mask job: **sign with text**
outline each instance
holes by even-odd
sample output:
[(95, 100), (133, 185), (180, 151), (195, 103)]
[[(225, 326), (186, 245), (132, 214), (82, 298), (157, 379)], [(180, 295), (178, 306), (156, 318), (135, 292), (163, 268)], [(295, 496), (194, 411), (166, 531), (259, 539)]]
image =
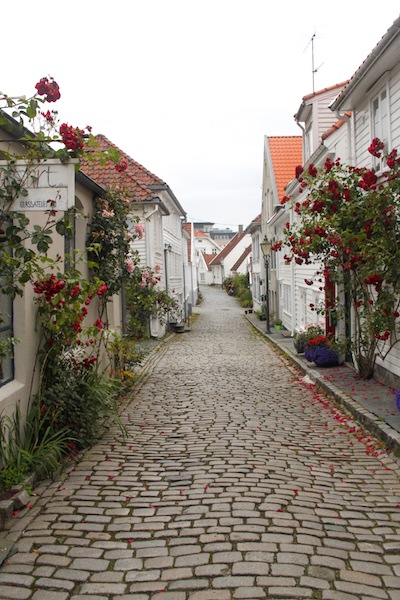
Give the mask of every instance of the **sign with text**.
[(0, 187), (12, 186), (13, 182), (19, 183), (28, 195), (19, 195), (12, 203), (8, 210), (20, 212), (45, 211), (50, 210), (65, 211), (74, 206), (75, 202), (75, 165), (79, 161), (73, 160), (64, 165), (58, 160), (50, 159), (35, 165), (23, 160), (15, 161), (15, 167), (10, 174), (8, 161), (0, 161)]

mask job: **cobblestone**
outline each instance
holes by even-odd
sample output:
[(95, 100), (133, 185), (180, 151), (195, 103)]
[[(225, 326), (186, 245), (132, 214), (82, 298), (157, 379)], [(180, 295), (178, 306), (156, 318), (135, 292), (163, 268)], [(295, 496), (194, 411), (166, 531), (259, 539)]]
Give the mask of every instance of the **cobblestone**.
[(5, 536), (15, 542), (13, 551), (0, 568), (0, 598), (6, 600), (151, 600), (256, 600), (261, 599), (400, 600), (400, 470), (396, 457), (387, 452), (369, 453), (368, 444), (379, 445), (373, 436), (357, 430), (357, 424), (311, 384), (246, 323), (239, 305), (218, 288), (204, 289), (205, 300), (191, 332), (170, 339), (145, 361), (142, 380), (121, 414), (129, 434), (125, 441), (113, 427), (88, 451), (62, 481), (40, 485), (36, 512), (22, 511), (20, 519), (13, 519)]

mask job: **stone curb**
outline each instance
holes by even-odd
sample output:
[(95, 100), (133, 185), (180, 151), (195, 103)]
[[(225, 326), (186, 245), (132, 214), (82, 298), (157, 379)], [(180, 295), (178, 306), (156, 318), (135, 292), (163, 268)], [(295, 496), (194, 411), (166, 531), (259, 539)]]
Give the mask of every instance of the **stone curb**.
[(274, 339), (267, 334), (259, 327), (245, 314), (244, 316), (251, 326), (264, 336), (264, 339), (281, 353), (296, 367), (303, 373), (309, 377), (311, 381), (321, 389), (337, 403), (351, 413), (358, 422), (372, 433), (385, 444), (388, 449), (392, 451), (397, 455), (400, 455), (400, 434), (373, 414), (350, 396), (344, 392), (337, 386), (323, 378), (318, 371), (308, 366), (294, 355), (288, 352), (285, 346)]

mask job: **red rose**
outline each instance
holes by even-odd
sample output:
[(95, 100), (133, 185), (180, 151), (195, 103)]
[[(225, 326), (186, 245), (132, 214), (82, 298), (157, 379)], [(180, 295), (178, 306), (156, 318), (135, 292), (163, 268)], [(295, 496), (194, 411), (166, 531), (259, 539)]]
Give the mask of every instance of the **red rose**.
[(311, 177), (316, 177), (318, 172), (316, 167), (315, 167), (313, 163), (311, 163), (308, 167), (308, 172)]
[(299, 180), (301, 175), (302, 174), (304, 170), (302, 166), (301, 165), (297, 165), (295, 169), (295, 178)]
[(45, 96), (45, 101), (50, 102), (54, 102), (58, 100), (61, 96), (58, 85), (53, 78), (48, 79), (47, 77), (43, 78), (35, 85), (38, 95)]
[(384, 143), (378, 138), (374, 138), (371, 143), (371, 144), (368, 149), (368, 152), (379, 159), (381, 156), (381, 152), (384, 148)]
[(84, 134), (84, 131), (77, 128), (72, 127), (65, 123), (60, 126), (60, 133), (63, 142), (68, 150), (73, 150), (71, 151), (82, 149), (84, 146), (84, 142), (83, 138)]

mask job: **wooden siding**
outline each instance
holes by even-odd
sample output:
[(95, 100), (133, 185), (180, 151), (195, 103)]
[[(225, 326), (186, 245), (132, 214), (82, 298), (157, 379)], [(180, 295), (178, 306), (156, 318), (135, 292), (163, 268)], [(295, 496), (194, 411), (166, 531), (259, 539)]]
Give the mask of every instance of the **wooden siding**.
[(396, 148), (399, 149), (400, 145), (400, 70), (391, 78), (389, 86), (390, 91), (389, 98), (391, 129), (391, 138), (392, 148)]

